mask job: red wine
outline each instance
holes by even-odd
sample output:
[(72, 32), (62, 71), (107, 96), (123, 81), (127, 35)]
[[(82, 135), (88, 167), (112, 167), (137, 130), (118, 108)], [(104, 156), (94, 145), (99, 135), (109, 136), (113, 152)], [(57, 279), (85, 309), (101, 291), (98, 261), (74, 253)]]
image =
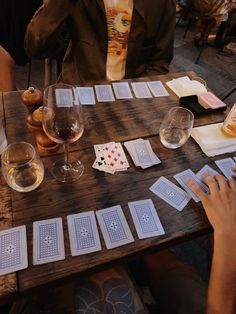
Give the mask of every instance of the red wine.
[(82, 135), (83, 129), (74, 130), (69, 128), (63, 128), (59, 129), (51, 130), (51, 133), (47, 132), (48, 136), (53, 140), (58, 143), (62, 144), (63, 143), (72, 143), (74, 142)]

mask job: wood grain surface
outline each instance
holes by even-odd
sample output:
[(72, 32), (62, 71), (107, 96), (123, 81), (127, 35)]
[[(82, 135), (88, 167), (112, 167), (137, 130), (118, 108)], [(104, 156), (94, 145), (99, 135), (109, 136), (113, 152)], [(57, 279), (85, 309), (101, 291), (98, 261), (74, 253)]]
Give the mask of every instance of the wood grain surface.
[[(192, 138), (182, 147), (176, 150), (170, 150), (163, 147), (159, 141), (158, 130), (164, 115), (169, 108), (178, 105), (178, 98), (169, 89), (170, 97), (162, 97), (145, 100), (141, 99), (119, 100), (113, 103), (100, 103), (93, 106), (84, 106), (85, 126), (85, 131), (82, 137), (75, 145), (71, 145), (71, 155), (80, 159), (85, 167), (85, 172), (79, 180), (71, 184), (63, 184), (54, 180), (50, 173), (53, 161), (59, 159), (61, 154), (46, 155), (42, 156), (45, 169), (45, 178), (39, 188), (29, 193), (19, 193), (12, 190), (12, 207), (14, 226), (25, 224), (27, 228), (29, 263), (28, 269), (18, 272), (19, 290), (23, 291), (52, 281), (86, 271), (115, 262), (121, 262), (125, 259), (141, 255), (153, 250), (168, 247), (173, 244), (211, 231), (202, 206), (191, 200), (183, 211), (179, 212), (153, 194), (148, 188), (161, 176), (165, 176), (175, 183), (173, 175), (190, 167), (195, 172), (207, 163), (216, 169), (214, 162), (217, 158), (209, 158), (204, 155)], [(96, 210), (119, 204), (122, 207), (136, 242), (111, 250), (106, 250), (101, 233), (102, 251), (78, 257), (71, 257), (69, 243), (66, 219), (67, 215), (90, 210)], [(159, 165), (143, 170), (135, 167), (126, 150), (126, 155), (131, 167), (126, 171), (112, 175), (97, 171), (91, 167), (95, 159), (93, 145), (114, 141), (121, 142), (142, 137), (149, 139), (154, 151), (163, 162)], [(32, 227), (33, 221), (45, 219), (62, 216), (64, 229), (66, 253), (66, 260), (37, 266), (32, 266)], [(166, 234), (162, 236), (142, 240), (138, 239), (128, 208), (128, 201), (152, 198), (165, 230)], [(34, 143), (34, 139), (28, 131), (25, 123), (26, 111), (20, 100), (20, 92), (13, 92), (4, 94), (4, 103), (6, 115), (7, 135), (9, 141), (23, 140)], [(223, 121), (225, 114), (219, 113), (195, 119), (195, 126)], [(174, 77), (182, 76), (187, 73), (171, 74), (165, 76), (138, 79), (142, 81), (161, 79), (164, 83)], [(191, 71), (188, 76), (196, 76)]]
[[(11, 197), (10, 190), (5, 184), (3, 181), (2, 175), (0, 173), (0, 230), (2, 230), (10, 228), (13, 226), (13, 216), (11, 204)], [(17, 292), (17, 282), (16, 273), (11, 273), (13, 274), (3, 275), (5, 276), (0, 276), (0, 299), (9, 295), (11, 295)], [(4, 116), (3, 104), (2, 99), (3, 101), (3, 93), (0, 93), (0, 120), (2, 120)]]

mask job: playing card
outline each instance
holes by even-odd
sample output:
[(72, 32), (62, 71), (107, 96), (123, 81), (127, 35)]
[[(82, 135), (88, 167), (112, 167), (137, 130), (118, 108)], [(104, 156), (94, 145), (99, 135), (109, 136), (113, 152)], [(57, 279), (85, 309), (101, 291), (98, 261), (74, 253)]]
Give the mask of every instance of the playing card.
[(199, 202), (200, 200), (192, 190), (189, 186), (188, 183), (189, 180), (193, 181), (202, 191), (208, 194), (209, 193), (209, 189), (208, 188), (204, 183), (200, 181), (196, 175), (189, 169), (186, 170), (174, 176), (174, 177), (178, 182), (185, 190), (194, 200), (195, 202)]
[(224, 159), (223, 159), (215, 161), (216, 164), (221, 171), (227, 179), (232, 179), (233, 177), (233, 172), (232, 167), (236, 165), (235, 161), (231, 158), (226, 158)]
[(151, 191), (169, 204), (173, 207), (180, 211), (182, 211), (189, 201), (190, 200), (190, 196), (184, 191), (170, 181), (164, 177), (160, 177), (150, 188)]
[(24, 226), (17, 227), (1, 231), (0, 232), (0, 275), (3, 275), (14, 272), (24, 269), (28, 267), (27, 249), (26, 232), (26, 227)]
[(82, 255), (101, 250), (101, 245), (100, 241), (96, 222), (95, 215), (93, 211), (81, 213), (67, 216), (70, 243), (71, 253), (72, 256)]
[(64, 240), (62, 221), (62, 218), (55, 218), (46, 220), (39, 221), (33, 222), (33, 264), (35, 265), (47, 263), (65, 259)]
[(108, 146), (108, 148), (105, 144), (104, 151), (104, 156), (107, 163), (107, 166), (112, 170), (116, 170), (114, 171), (121, 170), (125, 170), (129, 167), (129, 163), (128, 162), (123, 149), (121, 143), (115, 143), (113, 144)]
[(135, 226), (139, 239), (141, 239), (162, 235), (165, 233), (162, 225), (158, 216), (155, 208), (153, 203), (151, 199), (147, 199), (145, 200), (137, 201), (133, 202), (129, 202), (128, 204), (132, 218), (134, 222)]
[(199, 180), (203, 182), (205, 181), (205, 177), (207, 173), (212, 176), (214, 176), (218, 174), (218, 172), (213, 169), (213, 168), (208, 165), (205, 165), (201, 170), (196, 173), (196, 175), (199, 179)]
[(147, 84), (144, 82), (132, 82), (131, 85), (134, 92), (136, 98), (152, 98), (152, 96), (149, 89), (148, 88)]
[(72, 90), (70, 89), (56, 89), (55, 93), (56, 99), (56, 106), (59, 107), (72, 107), (73, 105), (73, 97)]
[(112, 89), (110, 85), (95, 85), (95, 89), (96, 95), (98, 102), (110, 102), (115, 101), (114, 95), (113, 94)]
[(133, 98), (128, 82), (114, 82), (112, 84), (116, 98), (119, 99), (131, 99)]
[(96, 211), (96, 214), (104, 239), (107, 249), (111, 249), (117, 247), (133, 242), (134, 240), (123, 212), (121, 206), (117, 205), (112, 207)]
[(84, 105), (95, 105), (95, 97), (93, 87), (77, 87), (78, 96), (81, 104)]
[(169, 96), (169, 94), (165, 88), (162, 82), (160, 81), (149, 81), (151, 82), (147, 82), (147, 84), (153, 95), (155, 97)]

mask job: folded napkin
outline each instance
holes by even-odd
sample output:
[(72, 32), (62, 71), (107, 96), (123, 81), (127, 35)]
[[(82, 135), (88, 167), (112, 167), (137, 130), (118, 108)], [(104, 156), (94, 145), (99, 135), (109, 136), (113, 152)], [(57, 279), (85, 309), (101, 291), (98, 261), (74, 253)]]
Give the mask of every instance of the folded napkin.
[(207, 91), (206, 87), (201, 83), (199, 81), (193, 80), (189, 80), (191, 79), (187, 76), (185, 76), (176, 79), (172, 79), (172, 80), (166, 83), (169, 88), (179, 97), (189, 96), (193, 95), (197, 95), (202, 93), (206, 93)]
[(193, 128), (191, 135), (201, 148), (204, 153), (208, 156), (213, 156), (236, 151), (236, 138), (225, 137), (221, 131), (221, 126), (222, 128), (223, 123), (216, 123), (218, 124), (214, 124), (198, 127)]

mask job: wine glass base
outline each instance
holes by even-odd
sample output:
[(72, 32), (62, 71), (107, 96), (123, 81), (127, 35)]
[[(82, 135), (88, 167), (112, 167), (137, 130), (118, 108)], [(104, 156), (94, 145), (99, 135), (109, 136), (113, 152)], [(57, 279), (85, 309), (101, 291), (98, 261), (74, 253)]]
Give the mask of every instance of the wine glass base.
[(78, 160), (71, 160), (68, 167), (65, 163), (64, 160), (58, 160), (60, 161), (56, 161), (53, 166), (52, 173), (55, 179), (60, 182), (65, 182), (67, 183), (75, 181), (83, 174), (84, 168), (83, 164)]

